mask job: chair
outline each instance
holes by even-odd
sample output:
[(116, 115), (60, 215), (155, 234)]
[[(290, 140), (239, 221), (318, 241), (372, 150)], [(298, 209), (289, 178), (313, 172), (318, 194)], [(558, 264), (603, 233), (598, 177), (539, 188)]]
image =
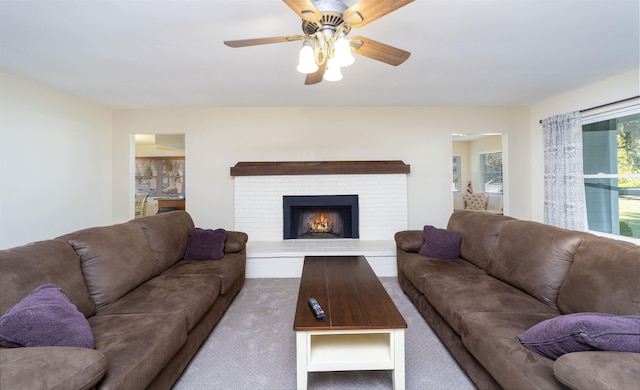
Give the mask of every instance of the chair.
[(480, 193), (474, 194), (466, 194), (462, 197), (465, 203), (465, 210), (486, 210), (488, 202), (488, 196), (484, 194)]
[(144, 216), (144, 211), (148, 194), (149, 193), (136, 193), (135, 196), (135, 218)]

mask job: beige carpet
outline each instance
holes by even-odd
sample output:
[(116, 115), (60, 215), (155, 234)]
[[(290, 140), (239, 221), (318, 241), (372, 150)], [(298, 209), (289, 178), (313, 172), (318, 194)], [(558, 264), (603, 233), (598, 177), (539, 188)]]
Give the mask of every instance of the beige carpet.
[[(296, 388), (295, 334), (293, 330), (293, 322), (299, 279), (293, 278), (273, 278), (269, 279), (247, 279), (244, 287), (174, 387), (177, 390), (207, 389), (236, 390), (287, 390)], [(402, 292), (396, 278), (380, 278), (408, 324), (405, 335), (406, 390), (447, 389), (463, 390), (475, 388), (447, 351), (409, 300)], [(353, 372), (326, 372), (309, 374), (308, 389), (347, 389), (352, 390), (393, 389), (390, 371), (357, 371)]]

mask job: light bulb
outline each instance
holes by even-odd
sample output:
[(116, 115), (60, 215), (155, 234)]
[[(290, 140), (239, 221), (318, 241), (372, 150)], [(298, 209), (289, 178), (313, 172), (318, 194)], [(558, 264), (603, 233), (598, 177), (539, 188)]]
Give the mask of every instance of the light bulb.
[(302, 73), (308, 74), (316, 72), (318, 70), (318, 66), (315, 61), (315, 56), (314, 51), (310, 44), (306, 40), (299, 52), (299, 63), (296, 69)]
[(334, 57), (339, 67), (345, 67), (350, 65), (354, 63), (355, 59), (352, 54), (350, 45), (343, 32), (339, 37), (336, 41), (334, 47)]
[(325, 72), (323, 76), (323, 79), (327, 81), (338, 81), (342, 79), (343, 77), (340, 71), (340, 67), (335, 63), (335, 59), (333, 58), (329, 58), (327, 62), (327, 67)]

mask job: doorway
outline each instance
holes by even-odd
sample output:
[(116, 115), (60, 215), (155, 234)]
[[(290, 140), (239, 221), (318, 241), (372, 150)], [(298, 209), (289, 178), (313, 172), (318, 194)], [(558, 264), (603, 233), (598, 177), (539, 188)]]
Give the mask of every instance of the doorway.
[(487, 195), (487, 202), (486, 211), (497, 214), (503, 214), (505, 210), (508, 178), (507, 172), (505, 135), (498, 133), (487, 133), (483, 134), (452, 134), (453, 149), (452, 163), (453, 167), (453, 209), (465, 209), (464, 195), (470, 193), (481, 193)]
[(135, 217), (149, 216), (162, 212), (186, 208), (186, 182), (185, 145), (184, 134), (135, 134)]

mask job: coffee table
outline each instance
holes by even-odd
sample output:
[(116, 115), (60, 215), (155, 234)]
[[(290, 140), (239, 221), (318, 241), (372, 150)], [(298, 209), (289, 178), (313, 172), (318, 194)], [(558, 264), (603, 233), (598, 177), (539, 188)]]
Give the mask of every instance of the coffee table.
[[(293, 328), (296, 333), (297, 363), (297, 389), (307, 389), (308, 372), (367, 370), (392, 370), (393, 385), (394, 389), (404, 389), (405, 385), (404, 334), (407, 324), (368, 263), (364, 256), (306, 256), (304, 261)], [(327, 316), (324, 320), (317, 319), (308, 302), (309, 297), (315, 297)]]

